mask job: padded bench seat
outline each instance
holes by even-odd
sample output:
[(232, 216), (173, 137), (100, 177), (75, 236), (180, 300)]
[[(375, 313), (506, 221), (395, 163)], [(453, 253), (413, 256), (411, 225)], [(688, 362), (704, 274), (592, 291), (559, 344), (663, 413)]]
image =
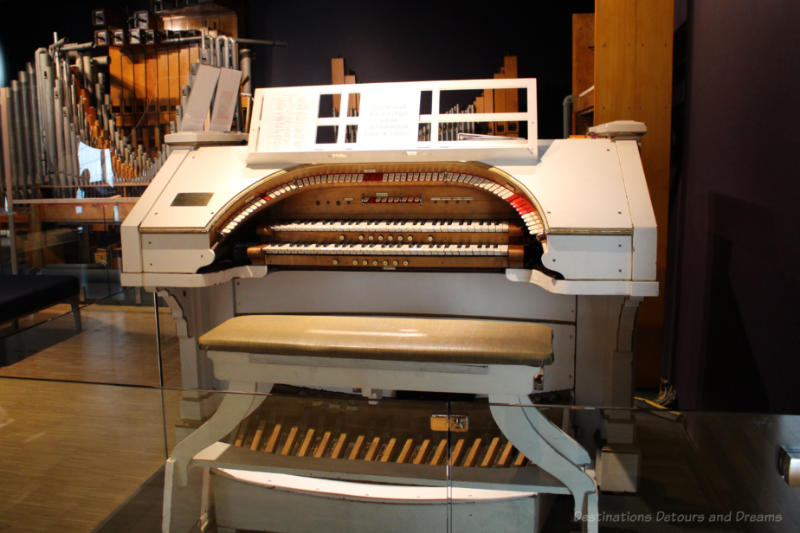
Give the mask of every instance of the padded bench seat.
[(414, 362), (517, 365), (540, 367), (553, 361), (552, 330), (545, 325), (523, 321), (382, 316), (295, 315), (245, 315), (232, 318), (199, 337), (200, 349), (225, 352), (237, 352)]

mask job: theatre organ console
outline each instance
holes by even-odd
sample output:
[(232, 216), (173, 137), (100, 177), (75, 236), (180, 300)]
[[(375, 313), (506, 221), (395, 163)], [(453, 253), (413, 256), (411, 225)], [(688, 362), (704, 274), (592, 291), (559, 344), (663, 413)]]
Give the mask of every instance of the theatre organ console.
[[(212, 468), (219, 526), (244, 529), (301, 530), (311, 525), (297, 512), (283, 524), (279, 507), (288, 505), (230, 461), (240, 448), (276, 452), (282, 448), (323, 466), (256, 466), (274, 473), (266, 485), (326, 514), (332, 492), (360, 513), (389, 517), (404, 487), (435, 484), (407, 471), (397, 479), (353, 473), (338, 456), (395, 463), (436, 464), (438, 444), (414, 439), (365, 442), (338, 440), (332, 431), (281, 432), (281, 424), (254, 421), (269, 406), (256, 393), (276, 383), (361, 393), (374, 402), (398, 390), (465, 392), (488, 396), (496, 429), (473, 442), (457, 464), (464, 443), (449, 449), (450, 466), (540, 467), (550, 478), (516, 486), (509, 481), (463, 483), (473, 489), (512, 491), (485, 496), (480, 504), (507, 513), (534, 493), (566, 493), (574, 496), (576, 517), (596, 514), (596, 488), (587, 451), (528, 405), (530, 394), (552, 394), (584, 406), (628, 406), (631, 398), (633, 322), (640, 298), (658, 293), (655, 277), (655, 222), (638, 152), (636, 123), (613, 125), (596, 138), (537, 141), (535, 79), (454, 81), (263, 89), (257, 92), (247, 146), (241, 137), (189, 132), (172, 135), (172, 153), (122, 226), (124, 284), (155, 289), (170, 303), (180, 336), (184, 420), (208, 421), (178, 444), (167, 466), (164, 530), (177, 529), (172, 511), (191, 464)], [(437, 112), (447, 91), (484, 89), (521, 91), (529, 109), (524, 112), (462, 115)], [(516, 121), (528, 138), (501, 139), (476, 135), (442, 142), (436, 134), (444, 123)], [(380, 482), (393, 493), (372, 499), (355, 488), (312, 489), (277, 480), (275, 472), (306, 473), (306, 478)], [(331, 93), (345, 99), (360, 94), (360, 113), (321, 118), (320, 102)], [(227, 389), (247, 393), (227, 395), (218, 409), (204, 390)], [(335, 141), (320, 142), (323, 128), (331, 128)], [(420, 113), (420, 100), (432, 99), (431, 113)], [(231, 443), (217, 442), (233, 430)], [(520, 455), (512, 462), (511, 443)]]

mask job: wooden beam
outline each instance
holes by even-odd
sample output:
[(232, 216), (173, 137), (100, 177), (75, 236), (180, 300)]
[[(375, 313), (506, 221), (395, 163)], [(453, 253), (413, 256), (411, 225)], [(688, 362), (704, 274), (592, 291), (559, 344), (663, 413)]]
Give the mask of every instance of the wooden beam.
[(122, 104), (122, 60), (120, 47), (111, 46), (108, 48), (109, 60), (109, 92), (111, 107), (111, 112), (115, 114), (120, 112), (120, 107)]
[[(360, 101), (360, 95), (356, 94), (350, 94), (348, 100), (348, 113), (350, 109), (355, 109), (358, 113)], [(349, 74), (344, 76), (344, 84), (356, 84), (356, 76), (353, 74)]]
[[(188, 78), (190, 74), (190, 66), (191, 68), (189, 48), (187, 47), (181, 47), (179, 50), (179, 86), (182, 87), (188, 84)], [(180, 101), (180, 88), (179, 90), (179, 103)]]
[(137, 46), (133, 55), (133, 68), (134, 76), (133, 80), (134, 90), (134, 107), (133, 111), (137, 114), (136, 121), (139, 122), (140, 115), (146, 111), (145, 106), (147, 98), (146, 60), (145, 55), (144, 46)]
[(158, 69), (158, 59), (155, 47), (151, 46), (147, 46), (145, 50), (145, 59), (146, 63), (145, 67), (146, 75), (146, 100), (145, 111), (147, 115), (146, 125), (158, 125), (158, 119), (157, 110), (159, 74)]
[(636, 340), (636, 385), (653, 387), (659, 384), (663, 329), (664, 304), (663, 291), (666, 270), (669, 190), (669, 152), (670, 148), (673, 26), (673, 0), (655, 2), (644, 0), (596, 0), (595, 22), (595, 125), (619, 119), (630, 119), (644, 122), (649, 130), (642, 140), (641, 155), (658, 226), (657, 276), (662, 288), (662, 297), (645, 299), (638, 312)]
[(120, 114), (125, 115), (133, 112), (134, 86), (134, 68), (132, 58), (128, 49), (121, 50), (121, 73), (122, 77), (121, 84), (121, 105)]
[(169, 106), (170, 120), (175, 120), (175, 114), (176, 106), (180, 104), (181, 87), (180, 78), (179, 48), (176, 44), (170, 47), (168, 55), (169, 83)]
[[(344, 58), (340, 57), (331, 58), (331, 84), (336, 85), (345, 83), (345, 73)], [(340, 95), (333, 95), (333, 102), (334, 114), (338, 114), (340, 103)]]
[[(505, 56), (504, 61), (503, 72), (506, 78), (518, 78), (518, 61), (517, 56)], [(505, 91), (506, 106), (507, 112), (515, 112), (519, 111), (519, 89), (510, 89)], [(511, 136), (519, 136), (519, 126), (517, 122), (509, 122), (507, 125), (507, 131), (506, 135)]]
[(159, 47), (157, 61), (157, 71), (158, 81), (156, 107), (158, 113), (160, 123), (169, 123), (169, 117), (170, 95), (169, 72), (169, 49), (165, 47)]
[(574, 107), (576, 111), (582, 110), (584, 106), (579, 103), (579, 95), (594, 85), (594, 13), (577, 13), (572, 15), (572, 92), (574, 103)]
[[(494, 90), (494, 111), (499, 113), (506, 112), (506, 90), (498, 89), (500, 90)], [(507, 131), (507, 122), (496, 122), (494, 125), (495, 132), (499, 135), (505, 136)], [(498, 79), (505, 78), (504, 73), (495, 73), (493, 78)]]

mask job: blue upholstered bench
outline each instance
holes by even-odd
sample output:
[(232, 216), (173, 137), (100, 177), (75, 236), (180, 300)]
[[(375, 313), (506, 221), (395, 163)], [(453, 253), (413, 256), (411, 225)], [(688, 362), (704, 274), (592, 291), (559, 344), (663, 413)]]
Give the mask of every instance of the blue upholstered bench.
[(79, 308), (79, 294), (80, 286), (78, 280), (72, 276), (50, 275), (0, 275), (0, 323), (16, 320), (21, 317), (62, 302), (66, 302), (71, 305), (76, 331), (81, 331)]

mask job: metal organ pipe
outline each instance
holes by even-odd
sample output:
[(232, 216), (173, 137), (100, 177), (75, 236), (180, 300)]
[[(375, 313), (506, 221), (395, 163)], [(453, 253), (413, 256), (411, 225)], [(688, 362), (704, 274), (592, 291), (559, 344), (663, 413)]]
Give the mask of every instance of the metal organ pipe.
[(32, 146), (34, 167), (34, 177), (39, 185), (49, 181), (44, 171), (43, 150), (40, 122), (39, 118), (38, 87), (38, 80), (32, 65), (28, 62), (27, 70), (29, 81), (29, 94), (31, 115), (30, 116), (30, 123), (32, 127)]
[(240, 49), (239, 58), (239, 66), (242, 73), (242, 93), (246, 96), (252, 96), (252, 79), (251, 75), (252, 63), (252, 51), (246, 48)]
[[(54, 33), (52, 45), (36, 49), (33, 61), (11, 82), (7, 97), (10, 133), (9, 137), (8, 168), (12, 185), (10, 192), (21, 198), (41, 196), (41, 186), (53, 186), (52, 196), (74, 196), (68, 187), (85, 185), (86, 177), (80, 175), (79, 143), (83, 142), (101, 149), (114, 150), (113, 171), (107, 182), (141, 183), (149, 181), (167, 157), (169, 149), (156, 135), (153, 156), (137, 141), (134, 145), (125, 137), (112, 113), (108, 74), (98, 71), (98, 65), (108, 65), (108, 58), (91, 56), (88, 51), (94, 48), (94, 43), (67, 44)], [(223, 36), (215, 37), (204, 32), (202, 36), (162, 42), (199, 42), (202, 48), (201, 61), (214, 66), (243, 70), (243, 94), (252, 95), (252, 51), (248, 48), (240, 50), (240, 42), (271, 45), (286, 45), (269, 41), (243, 40)], [(240, 132), (243, 128), (241, 100), (237, 98), (233, 126)], [(188, 93), (183, 87), (177, 117), (180, 122)], [(168, 124), (168, 130), (175, 132), (175, 122)]]
[(12, 127), (13, 129), (15, 170), (15, 180), (19, 193), (27, 198), (27, 190), (25, 177), (27, 173), (25, 162), (22, 127), (22, 110), (20, 94), (20, 83), (16, 80), (12, 80), (11, 89), (11, 104), (12, 113), (11, 117), (13, 121)]
[(20, 114), (18, 118), (20, 119), (21, 137), (23, 152), (25, 172), (25, 184), (30, 193), (33, 191), (34, 179), (34, 171), (33, 136), (32, 119), (30, 97), (30, 87), (26, 71), (20, 71), (18, 77), (19, 80)]
[(61, 187), (66, 185), (66, 178), (64, 140), (64, 118), (62, 113), (61, 96), (61, 89), (60, 84), (58, 81), (54, 87), (53, 108), (53, 113), (55, 120), (55, 128), (56, 154), (55, 158), (58, 178), (58, 183)]

